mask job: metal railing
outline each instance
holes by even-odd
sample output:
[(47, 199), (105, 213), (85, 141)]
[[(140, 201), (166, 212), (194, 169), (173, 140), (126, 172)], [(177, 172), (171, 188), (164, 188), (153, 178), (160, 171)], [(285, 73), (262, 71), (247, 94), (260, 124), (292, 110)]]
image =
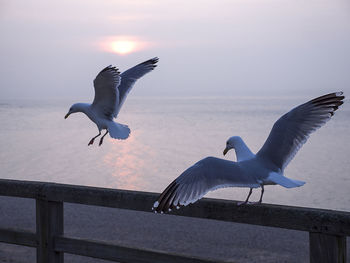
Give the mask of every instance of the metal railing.
[[(121, 190), (61, 184), (0, 179), (0, 195), (36, 199), (36, 232), (27, 231), (18, 229), (10, 229), (0, 228), (0, 242), (8, 243), (37, 248), (37, 263), (64, 263), (64, 253), (79, 255), (120, 262), (174, 262), (179, 263), (196, 262), (201, 263), (213, 261), (207, 259), (177, 254), (173, 254), (163, 251), (118, 245), (106, 242), (88, 240), (64, 236), (63, 209), (64, 202), (150, 212), (150, 208), (159, 195), (155, 193)], [(171, 213), (175, 215), (209, 219), (289, 229), (309, 232), (310, 254), (310, 262), (346, 262), (346, 236), (350, 235), (350, 212), (265, 204), (246, 206), (237, 206), (237, 201), (230, 201), (205, 198), (192, 205)]]

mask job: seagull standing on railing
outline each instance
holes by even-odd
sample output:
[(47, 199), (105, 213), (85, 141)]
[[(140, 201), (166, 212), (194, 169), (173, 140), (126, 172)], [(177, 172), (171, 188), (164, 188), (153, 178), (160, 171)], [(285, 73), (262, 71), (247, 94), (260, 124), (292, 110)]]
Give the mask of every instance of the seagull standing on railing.
[(264, 191), (264, 185), (273, 185), (278, 184), (287, 188), (299, 187), (306, 183), (285, 177), (283, 173), (285, 168), (306, 141), (311, 133), (325, 124), (334, 114), (334, 113), (343, 102), (344, 97), (342, 92), (336, 92), (322, 96), (305, 103), (293, 109), (278, 119), (275, 123), (266, 141), (263, 146), (257, 154), (253, 154), (241, 138), (237, 136), (232, 137), (227, 141), (224, 155), (231, 149), (235, 149), (237, 157), (237, 162), (212, 157), (208, 157), (199, 161), (195, 164), (187, 169), (166, 188), (154, 204), (152, 209), (156, 212), (167, 212), (174, 208), (178, 208), (195, 202), (202, 197), (208, 192), (219, 188), (230, 187), (246, 187), (250, 188), (249, 194), (244, 202), (238, 204), (247, 204), (253, 188), (261, 187), (261, 196), (257, 203), (261, 203)]
[(109, 133), (112, 138), (119, 139), (125, 139), (129, 137), (130, 131), (129, 127), (126, 125), (118, 123), (113, 121), (113, 118), (116, 118), (129, 92), (137, 80), (155, 68), (159, 58), (153, 58), (137, 65), (127, 70), (121, 74), (120, 73), (117, 68), (111, 66), (111, 65), (103, 69), (96, 77), (94, 81), (95, 97), (92, 104), (86, 103), (78, 103), (74, 104), (70, 107), (69, 111), (65, 116), (65, 120), (71, 113), (81, 112), (85, 113), (97, 126), (99, 133), (89, 141), (88, 145), (92, 145), (97, 137), (101, 135), (101, 130), (105, 129), (106, 131), (100, 140), (99, 145), (102, 145), (104, 137)]

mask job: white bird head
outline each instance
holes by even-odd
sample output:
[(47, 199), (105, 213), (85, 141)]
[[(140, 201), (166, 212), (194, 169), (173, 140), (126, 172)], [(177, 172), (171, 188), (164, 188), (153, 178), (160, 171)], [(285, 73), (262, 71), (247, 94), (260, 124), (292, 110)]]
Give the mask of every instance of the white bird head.
[(232, 149), (236, 149), (235, 148), (237, 145), (238, 144), (242, 142), (242, 138), (238, 136), (233, 136), (229, 138), (226, 143), (226, 147), (223, 152), (223, 155), (226, 155), (227, 152)]
[(64, 118), (67, 119), (70, 114), (78, 112), (83, 112), (83, 104), (81, 103), (75, 103), (77, 104), (73, 104), (70, 108), (68, 112), (65, 116)]

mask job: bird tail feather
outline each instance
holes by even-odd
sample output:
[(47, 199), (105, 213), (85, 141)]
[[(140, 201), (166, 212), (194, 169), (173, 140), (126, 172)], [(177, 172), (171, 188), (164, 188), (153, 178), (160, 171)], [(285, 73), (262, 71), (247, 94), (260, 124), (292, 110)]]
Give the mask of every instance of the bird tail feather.
[(305, 184), (305, 182), (293, 179), (288, 178), (280, 174), (276, 173), (270, 173), (269, 177), (267, 179), (271, 181), (284, 187), (289, 188), (299, 187)]
[(130, 131), (129, 127), (126, 125), (114, 122), (110, 122), (108, 125), (108, 131), (111, 137), (117, 139), (126, 139), (129, 137)]

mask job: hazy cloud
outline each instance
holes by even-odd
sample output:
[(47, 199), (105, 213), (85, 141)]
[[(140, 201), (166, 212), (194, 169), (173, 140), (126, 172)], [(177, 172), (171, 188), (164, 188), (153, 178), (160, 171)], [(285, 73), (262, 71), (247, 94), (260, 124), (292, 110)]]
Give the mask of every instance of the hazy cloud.
[[(26, 97), (89, 97), (93, 94), (92, 80), (101, 68), (112, 63), (123, 70), (151, 57), (160, 56), (160, 61), (157, 70), (142, 80), (142, 88), (132, 91), (137, 95), (160, 95), (164, 96), (199, 95), (281, 95), (310, 94), (317, 95), (324, 92), (336, 90), (349, 90), (350, 82), (350, 10), (348, 1), (323, 0), (319, 1), (263, 0), (222, 1), (218, 2), (208, 1), (64, 1), (0, 1), (0, 31), (2, 38), (0, 44), (1, 98)], [(103, 51), (96, 43), (105, 39), (118, 36), (131, 36), (143, 43), (148, 43), (147, 48), (139, 48), (125, 56)]]

